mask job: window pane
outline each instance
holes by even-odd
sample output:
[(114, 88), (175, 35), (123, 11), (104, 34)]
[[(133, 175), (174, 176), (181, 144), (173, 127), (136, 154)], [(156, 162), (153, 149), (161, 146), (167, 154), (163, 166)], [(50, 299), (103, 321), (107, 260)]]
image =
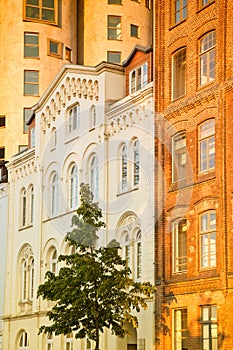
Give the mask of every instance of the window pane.
[(138, 37), (138, 26), (134, 25), (131, 24), (131, 25), (130, 29), (131, 27), (130, 33), (131, 31), (131, 36), (136, 37)]
[(107, 61), (111, 63), (120, 63), (121, 61), (121, 53), (119, 52), (112, 52), (108, 51), (107, 54)]
[(42, 5), (43, 7), (54, 8), (54, 0), (43, 0)]
[(29, 5), (32, 5), (39, 6), (39, 0), (28, 0), (25, 2)]
[(120, 0), (108, 0), (108, 4), (120, 4), (123, 2)]
[(50, 52), (56, 54), (58, 54), (58, 48), (59, 46), (57, 45), (59, 44), (51, 41), (50, 42)]
[(53, 10), (44, 10), (43, 8), (42, 13), (42, 19), (48, 21), (54, 22), (55, 20), (55, 14)]
[(186, 48), (182, 49), (177, 53), (173, 56), (173, 74), (172, 78), (173, 82), (173, 99), (176, 99), (184, 95), (185, 93), (186, 64)]
[(27, 7), (26, 12), (26, 17), (29, 18), (39, 19), (39, 9), (31, 7)]

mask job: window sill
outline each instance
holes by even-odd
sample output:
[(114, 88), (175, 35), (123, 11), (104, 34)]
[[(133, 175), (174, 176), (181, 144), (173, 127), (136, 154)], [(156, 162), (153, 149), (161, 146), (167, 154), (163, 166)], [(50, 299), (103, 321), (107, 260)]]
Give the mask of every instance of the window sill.
[(33, 227), (33, 224), (29, 224), (31, 225), (27, 225), (19, 228), (18, 231), (23, 231)]
[(176, 23), (175, 23), (168, 29), (171, 30), (172, 30), (179, 26), (183, 23), (186, 22), (186, 19), (181, 20), (180, 22)]
[(125, 194), (135, 191), (139, 189), (139, 186), (135, 187), (131, 189), (127, 189), (124, 191), (119, 192), (115, 195), (118, 197)]

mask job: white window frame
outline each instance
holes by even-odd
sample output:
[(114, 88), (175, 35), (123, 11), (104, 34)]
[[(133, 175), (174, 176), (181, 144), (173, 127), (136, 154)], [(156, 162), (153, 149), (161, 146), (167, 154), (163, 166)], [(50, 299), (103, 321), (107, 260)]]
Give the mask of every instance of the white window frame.
[(120, 159), (120, 191), (123, 192), (127, 191), (128, 187), (128, 156), (127, 152), (128, 152), (126, 143), (121, 146)]
[(54, 273), (55, 275), (58, 271), (58, 255), (57, 250), (55, 247), (51, 249), (50, 254), (50, 271)]
[(130, 269), (131, 261), (130, 242), (130, 238), (129, 233), (126, 233), (124, 239), (124, 244), (123, 242), (124, 250), (124, 259), (126, 262), (126, 267), (129, 267)]
[(140, 156), (139, 145), (139, 141), (137, 138), (133, 143), (133, 178), (133, 186), (137, 186), (139, 185), (140, 175)]
[(216, 252), (217, 248), (216, 239), (216, 211), (214, 210), (208, 210), (200, 215), (199, 221), (200, 229), (200, 268), (202, 269), (206, 269), (215, 268), (217, 263), (217, 257)]
[(46, 350), (53, 350), (53, 339), (52, 335), (47, 335), (46, 346)]
[(29, 266), (29, 278), (30, 276), (29, 281), (29, 300), (31, 300), (32, 301), (34, 297), (35, 283), (35, 268), (34, 259), (31, 259)]
[(136, 280), (141, 280), (142, 276), (142, 245), (141, 234), (141, 230), (139, 230), (136, 235)]
[(96, 126), (96, 106), (94, 105), (93, 104), (90, 108), (90, 129), (95, 128)]
[(27, 300), (27, 296), (28, 280), (28, 269), (27, 262), (24, 258), (21, 263), (22, 269), (21, 274), (22, 272), (21, 278), (22, 276), (22, 300), (23, 302)]
[(78, 129), (79, 129), (80, 125), (80, 104), (76, 104), (71, 108), (69, 109), (68, 114), (68, 132), (69, 134)]
[(21, 221), (21, 226), (22, 228), (26, 227), (27, 223), (27, 192), (25, 188), (24, 187), (21, 191), (21, 219), (20, 217)]
[(187, 347), (188, 348), (184, 342), (187, 340), (188, 336), (188, 309), (186, 308), (181, 308), (179, 309), (174, 309), (173, 312), (173, 342), (174, 350), (180, 350)]
[(53, 173), (51, 180), (51, 187), (50, 191), (51, 195), (50, 199), (51, 201), (51, 216), (56, 216), (58, 213), (58, 204), (59, 188), (58, 175), (55, 171), (55, 173)]
[(66, 335), (65, 340), (65, 350), (73, 350), (73, 335), (74, 334), (70, 333)]
[(129, 85), (130, 89), (130, 93), (133, 93), (139, 90), (144, 87), (148, 84), (148, 62), (145, 62), (144, 64), (138, 67), (131, 71), (129, 75), (129, 80), (130, 84)]
[(35, 203), (34, 198), (34, 187), (32, 184), (29, 189), (29, 224), (32, 225), (34, 220), (34, 207)]
[(56, 149), (57, 143), (57, 130), (54, 126), (51, 131), (50, 147), (51, 151)]
[(78, 179), (78, 166), (75, 164), (74, 163), (71, 167), (69, 175), (69, 203), (70, 209), (76, 209), (78, 205), (78, 201), (79, 189), (78, 184), (79, 186)]
[(19, 348), (17, 349), (22, 350), (28, 350), (29, 348), (29, 341), (28, 336), (26, 332), (23, 332), (19, 340)]
[(187, 155), (186, 142), (186, 133), (185, 131), (181, 131), (179, 132), (173, 136), (172, 141), (172, 182), (176, 182), (182, 180), (186, 178), (186, 159)]
[(99, 196), (99, 171), (98, 158), (96, 154), (92, 156), (92, 157), (90, 160), (90, 188), (93, 195), (93, 201), (95, 202), (98, 200)]
[(172, 223), (172, 247), (173, 273), (182, 273), (187, 271), (187, 220), (184, 218), (179, 218)]
[[(201, 173), (210, 171), (215, 169), (215, 120), (213, 119), (209, 119), (199, 125), (199, 172)], [(206, 150), (206, 155), (204, 151), (204, 150)], [(206, 164), (206, 166), (203, 165)]]
[(215, 80), (216, 60), (216, 31), (214, 30), (207, 33), (203, 36), (202, 37), (199, 42), (199, 85), (202, 86), (209, 83), (213, 82)]

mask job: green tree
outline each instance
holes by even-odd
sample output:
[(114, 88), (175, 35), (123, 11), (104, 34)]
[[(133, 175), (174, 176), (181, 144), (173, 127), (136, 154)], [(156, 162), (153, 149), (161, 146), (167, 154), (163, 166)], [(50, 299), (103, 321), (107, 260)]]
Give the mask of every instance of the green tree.
[(38, 287), (38, 296), (56, 303), (47, 313), (52, 325), (40, 327), (39, 333), (67, 334), (74, 330), (76, 338), (88, 338), (94, 340), (96, 345), (95, 350), (99, 349), (99, 338), (105, 327), (109, 328), (113, 334), (122, 337), (127, 333), (126, 326), (127, 322), (131, 323), (135, 329), (138, 325), (138, 320), (132, 310), (139, 312), (141, 307), (147, 309), (146, 298), (151, 298), (156, 291), (154, 287), (148, 282), (141, 283), (132, 281), (130, 270), (119, 254), (120, 245), (114, 239), (105, 247), (96, 248), (98, 230), (105, 227), (102, 217), (102, 212), (93, 201), (93, 196), (87, 184), (81, 184), (81, 204), (72, 220), (72, 231), (67, 233), (66, 239), (73, 248), (73, 253), (69, 255), (60, 255), (58, 260), (64, 264), (57, 275), (49, 271), (46, 274), (45, 282)]

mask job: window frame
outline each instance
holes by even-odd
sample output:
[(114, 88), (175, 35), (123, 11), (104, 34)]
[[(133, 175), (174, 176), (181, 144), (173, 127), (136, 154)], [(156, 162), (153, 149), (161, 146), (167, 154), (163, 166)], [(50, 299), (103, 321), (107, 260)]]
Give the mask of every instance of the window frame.
[[(198, 156), (199, 174), (206, 173), (210, 171), (214, 171), (215, 167), (216, 156), (215, 135), (215, 120), (216, 119), (212, 118), (204, 121), (198, 126)], [(206, 133), (206, 130), (204, 130), (204, 127), (212, 122), (213, 126), (212, 127), (213, 131), (214, 132), (210, 133), (211, 128), (208, 128), (207, 133), (208, 134), (204, 136), (200, 133), (202, 133), (201, 129), (203, 128), (203, 133)], [(206, 155), (204, 158), (204, 150), (202, 145), (206, 145)], [(203, 167), (203, 163), (206, 163), (206, 167), (204, 169)], [(213, 164), (215, 165), (211, 166), (211, 162), (215, 163)], [(204, 162), (203, 158), (207, 160)]]
[(185, 344), (182, 343), (187, 339), (188, 339), (188, 309), (184, 307), (185, 308), (181, 308), (173, 309), (173, 342), (174, 350), (179, 350), (185, 348)]
[(52, 217), (57, 216), (58, 212), (58, 206), (59, 188), (59, 180), (57, 172), (54, 172), (51, 176), (51, 180), (50, 199), (50, 213)]
[(94, 105), (93, 104), (90, 108), (89, 112), (90, 120), (90, 127), (88, 128), (93, 129), (96, 127), (96, 106)]
[[(139, 38), (139, 26), (134, 24), (130, 24), (130, 36), (135, 38)], [(135, 35), (133, 32), (135, 29)]]
[(136, 234), (136, 241), (135, 239), (136, 247), (136, 280), (139, 281), (141, 280), (142, 276), (142, 237), (141, 230), (137, 230), (139, 231)]
[[(172, 101), (174, 101), (186, 95), (186, 47), (181, 47), (172, 54)], [(178, 55), (182, 56), (179, 58)], [(185, 55), (182, 53), (185, 52)], [(183, 59), (182, 54), (184, 57)]]
[[(173, 25), (177, 25), (182, 22), (186, 20), (188, 13), (188, 0), (173, 0)], [(179, 17), (179, 18), (177, 17), (178, 15)], [(178, 9), (177, 7), (178, 4)]]
[[(34, 59), (39, 58), (39, 33), (37, 32), (24, 32), (24, 58), (29, 58)], [(37, 43), (27, 43), (26, 40), (27, 35), (30, 36), (28, 35), (32, 36), (37, 37)], [(33, 55), (30, 55), (26, 54), (26, 49), (29, 48), (37, 50), (37, 54)]]
[(121, 5), (122, 4), (122, 0), (108, 0), (108, 4), (110, 4), (113, 5), (111, 4), (116, 5)]
[[(39, 71), (37, 70), (24, 70), (24, 96), (39, 96)], [(33, 73), (38, 73), (34, 75), (35, 80), (34, 82), (32, 78), (30, 79), (28, 79), (30, 74), (32, 74)], [(35, 91), (31, 93), (29, 93), (29, 87), (32, 86), (35, 88)]]
[(31, 108), (27, 107), (24, 107), (23, 110), (23, 133), (28, 133), (28, 127), (27, 123), (32, 114), (32, 112)]
[[(24, 20), (26, 21), (39, 22), (46, 23), (52, 25), (58, 25), (58, 0), (54, 0), (54, 6), (50, 8), (45, 6), (43, 6), (43, 0), (38, 0), (38, 5), (27, 4), (27, 0), (24, 0)], [(54, 12), (54, 20), (44, 19), (43, 17), (43, 13), (46, 11), (50, 11)], [(37, 17), (32, 17), (27, 16), (27, 10), (29, 10), (29, 8), (36, 10), (38, 10), (39, 16)]]
[[(217, 305), (202, 305), (201, 308), (201, 322), (200, 320), (201, 325), (201, 329), (202, 349), (208, 350), (217, 349), (218, 349), (218, 337), (217, 316)], [(204, 309), (208, 309), (208, 319), (204, 319)], [(208, 333), (208, 338), (204, 338), (204, 334)], [(215, 315), (216, 313), (216, 317), (212, 318), (213, 313)], [(205, 340), (207, 340), (207, 344), (204, 345)], [(205, 328), (207, 328), (207, 332), (204, 331)], [(214, 332), (216, 335), (214, 338), (213, 336)], [(215, 346), (213, 346), (213, 341), (215, 342)], [(213, 330), (215, 329), (215, 333)]]
[[(119, 51), (107, 51), (107, 62), (115, 64), (120, 64), (121, 62), (121, 52)], [(110, 59), (110, 55), (111, 55), (115, 56), (114, 55), (118, 56), (117, 55), (119, 56), (119, 60), (117, 60), (115, 61)]]
[[(216, 210), (212, 209), (204, 212), (199, 215), (199, 233), (200, 255), (200, 269), (203, 270), (208, 269), (212, 269), (216, 268), (217, 264), (217, 245), (216, 222)], [(212, 227), (211, 228), (211, 220), (214, 220), (216, 226)], [(207, 215), (207, 219), (206, 224), (204, 222), (205, 218), (203, 217)], [(208, 227), (205, 229), (202, 228), (204, 224)], [(211, 219), (211, 214), (214, 214), (214, 218)], [(207, 245), (205, 242), (207, 237)], [(211, 243), (211, 240), (215, 241), (213, 242), (215, 243)], [(212, 264), (211, 261), (215, 261)], [(207, 261), (206, 259), (207, 256)]]
[[(107, 18), (107, 39), (110, 40), (121, 40), (122, 38), (122, 20), (121, 16), (112, 15), (108, 15)], [(114, 26), (110, 23), (110, 19), (112, 18), (116, 19), (120, 19), (119, 23), (120, 25), (120, 27)], [(115, 34), (116, 31), (116, 34), (112, 35), (110, 35), (111, 30), (112, 32), (113, 30)], [(119, 30), (119, 34), (118, 32)]]
[(136, 187), (139, 185), (140, 177), (140, 147), (139, 140), (137, 139), (135, 140), (134, 141), (132, 146), (133, 154), (133, 186)]
[(73, 350), (73, 333), (71, 332), (72, 333), (68, 333), (65, 337), (65, 341), (64, 339), (65, 345), (64, 343), (65, 347), (65, 350)]
[[(202, 87), (215, 81), (216, 77), (216, 30), (211, 30), (203, 35), (199, 40), (199, 87)], [(206, 65), (206, 74), (203, 73), (203, 67), (205, 67)], [(213, 66), (213, 70), (211, 67), (212, 62), (214, 62)], [(202, 45), (206, 46), (202, 51)], [(213, 72), (213, 77), (211, 77), (211, 72)], [(212, 43), (212, 46), (208, 46)], [(206, 59), (206, 64), (204, 64), (204, 63)], [(207, 81), (202, 81), (202, 80), (206, 80)], [(206, 43), (203, 42), (206, 41)]]
[(75, 164), (73, 163), (70, 168), (69, 175), (69, 206), (71, 210), (76, 209), (77, 209), (78, 203), (79, 187), (79, 170), (77, 164)]
[(120, 151), (120, 192), (126, 192), (128, 188), (128, 149), (126, 143), (122, 144)]
[(6, 115), (2, 114), (0, 114), (0, 128), (5, 128), (6, 126)]
[[(185, 218), (179, 218), (172, 222), (172, 270), (174, 274), (181, 273), (185, 273), (187, 272), (187, 219)], [(186, 230), (183, 229), (183, 227), (186, 228)], [(184, 252), (186, 254), (181, 254)], [(182, 236), (179, 234), (183, 234)]]
[[(63, 44), (60, 41), (48, 38), (47, 41), (47, 52), (48, 56), (51, 56), (57, 58), (62, 59)], [(53, 44), (57, 45), (58, 51), (57, 49), (57, 53), (51, 51), (51, 44)]]
[(27, 192), (25, 187), (21, 189), (21, 201), (20, 205), (21, 207), (20, 224), (21, 222), (20, 226), (21, 228), (25, 228), (27, 225)]
[[(187, 161), (186, 134), (186, 132), (187, 131), (183, 130), (178, 132), (172, 137), (172, 181), (173, 183), (181, 181), (186, 179)], [(177, 143), (180, 142), (181, 140), (181, 147), (177, 149)], [(182, 145), (182, 141), (186, 143), (183, 147)]]
[(71, 134), (76, 130), (80, 128), (80, 105), (81, 104), (77, 103), (68, 110), (68, 134)]
[(99, 197), (99, 171), (98, 158), (96, 154), (95, 154), (91, 157), (89, 165), (90, 169), (90, 188), (93, 195), (93, 201), (96, 202), (98, 201)]
[[(209, 5), (213, 3), (215, 0), (199, 0), (199, 5), (200, 9), (204, 8)], [(202, 3), (207, 2), (204, 4)]]
[(34, 208), (35, 202), (34, 198), (35, 200), (34, 191), (34, 187), (35, 186), (31, 185), (28, 192), (29, 192), (29, 224), (32, 225), (33, 225), (34, 217)]
[(34, 297), (35, 287), (35, 268), (34, 259), (32, 258), (29, 264), (29, 300), (32, 301)]
[(24, 331), (21, 335), (19, 339), (19, 345), (18, 349), (21, 350), (25, 350), (29, 349), (29, 340), (27, 332)]
[[(149, 80), (148, 69), (148, 62), (146, 62), (141, 65), (130, 71), (129, 76), (129, 87), (130, 93), (133, 93), (141, 89), (147, 85)], [(140, 70), (140, 75), (139, 73)]]

